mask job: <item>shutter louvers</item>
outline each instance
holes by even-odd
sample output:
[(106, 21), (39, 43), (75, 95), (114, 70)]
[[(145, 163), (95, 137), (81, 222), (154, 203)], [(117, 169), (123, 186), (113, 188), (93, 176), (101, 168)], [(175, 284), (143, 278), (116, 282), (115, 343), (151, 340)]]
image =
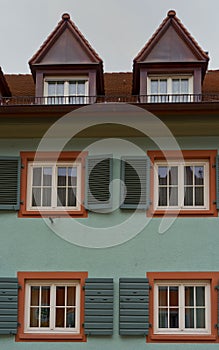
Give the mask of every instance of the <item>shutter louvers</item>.
[(18, 294), (18, 282), (17, 278), (0, 278), (0, 333), (1, 335), (12, 334), (17, 334), (17, 322), (18, 308), (17, 304)]
[(219, 156), (217, 156), (216, 159), (216, 204), (218, 210), (219, 208)]
[(142, 209), (146, 209), (149, 207), (150, 201), (150, 160), (147, 156), (143, 156), (135, 157), (136, 156), (128, 157), (125, 156), (121, 158), (121, 173), (120, 204), (121, 202), (120, 208), (125, 209), (136, 209), (134, 208)]
[(85, 280), (85, 318), (84, 329), (86, 335), (113, 335), (113, 278), (89, 278)]
[(20, 157), (0, 157), (0, 210), (19, 210), (20, 204), (20, 167), (21, 169), (20, 162)]
[(119, 285), (120, 302), (119, 313), (119, 335), (147, 335), (149, 330), (149, 283), (147, 278), (120, 278)]
[(110, 184), (112, 180), (112, 155), (103, 155), (99, 156), (93, 156), (87, 157), (86, 162), (86, 188), (85, 205), (86, 209), (104, 209), (112, 207), (112, 197), (110, 191)]

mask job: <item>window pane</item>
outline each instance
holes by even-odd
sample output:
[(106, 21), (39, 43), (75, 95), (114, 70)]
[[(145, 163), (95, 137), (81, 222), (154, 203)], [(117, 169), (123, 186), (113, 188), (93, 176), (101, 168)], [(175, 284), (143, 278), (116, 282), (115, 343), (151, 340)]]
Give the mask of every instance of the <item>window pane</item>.
[(166, 94), (167, 92), (167, 80), (165, 79), (161, 79), (160, 82), (160, 94)]
[(195, 185), (203, 185), (204, 183), (204, 167), (202, 166), (196, 166), (194, 167), (195, 169)]
[(165, 187), (163, 188), (159, 188), (159, 198), (158, 205), (161, 206), (167, 206), (167, 188)]
[(185, 191), (184, 204), (186, 206), (192, 206), (193, 204), (193, 187), (187, 187), (186, 189), (185, 187)]
[(33, 306), (39, 306), (39, 295), (40, 287), (38, 286), (32, 286), (31, 289), (31, 300), (30, 305)]
[(52, 168), (50, 167), (44, 167), (43, 170), (43, 185), (46, 186), (51, 186), (52, 184)]
[(167, 301), (168, 291), (168, 287), (164, 286), (159, 286), (158, 290), (159, 292), (159, 306), (166, 306), (168, 305)]
[(77, 168), (75, 167), (71, 168), (68, 168), (68, 186), (76, 186), (77, 184)]
[(196, 187), (195, 190), (195, 205), (204, 205), (204, 188), (202, 187)]
[(57, 206), (66, 206), (66, 188), (58, 188), (57, 193)]
[(166, 308), (164, 309), (159, 309), (159, 328), (168, 328), (168, 309)]
[(186, 308), (185, 311), (185, 328), (194, 328), (194, 308)]
[(44, 306), (49, 306), (50, 304), (50, 287), (48, 286), (42, 286), (41, 289), (41, 305)]
[(197, 308), (196, 311), (196, 328), (205, 328), (205, 309), (203, 308)]
[(31, 308), (30, 311), (30, 327), (39, 327), (39, 308)]
[(189, 92), (189, 83), (188, 79), (181, 79), (181, 93), (184, 94), (188, 94)]
[(169, 305), (172, 306), (178, 306), (178, 289), (177, 285), (175, 288), (175, 286), (171, 286), (170, 288), (169, 286)]
[(70, 81), (69, 84), (69, 95), (76, 95), (76, 82), (74, 81)]
[(70, 328), (74, 328), (75, 326), (75, 309), (73, 308), (67, 308), (66, 323), (66, 327)]
[(185, 185), (193, 185), (193, 167), (189, 166), (185, 166), (184, 169), (184, 181)]
[(178, 204), (178, 187), (170, 187), (169, 192), (169, 205), (172, 206), (177, 206)]
[(75, 292), (76, 288), (74, 287), (67, 287), (67, 306), (75, 306)]
[(33, 188), (32, 191), (32, 204), (33, 208), (35, 206), (41, 206), (41, 189), (37, 188)]
[(172, 82), (172, 93), (175, 94), (179, 94), (180, 92), (180, 80), (178, 79), (173, 79)]
[(76, 189), (68, 188), (68, 200), (67, 205), (70, 206), (76, 206)]
[(48, 82), (48, 96), (55, 96), (56, 82)]
[(56, 90), (57, 88), (56, 92), (56, 95), (60, 96), (64, 96), (64, 81), (61, 81), (57, 82)]
[(179, 312), (178, 308), (173, 308), (175, 309), (170, 309), (170, 328), (178, 328), (179, 326)]
[(58, 167), (58, 186), (66, 186), (66, 167)]
[(151, 94), (158, 94), (158, 80), (151, 80)]
[(167, 173), (168, 169), (165, 165), (164, 167), (160, 166), (158, 168), (158, 173), (159, 185), (167, 185)]
[(56, 321), (55, 326), (57, 327), (61, 327), (61, 328), (65, 327), (65, 309), (63, 308), (56, 308)]
[(42, 167), (34, 167), (33, 170), (33, 186), (39, 186), (41, 185), (41, 181)]
[(178, 167), (176, 166), (172, 167), (171, 167), (169, 171), (169, 184), (172, 185), (178, 185)]
[(205, 306), (205, 287), (203, 286), (199, 286), (201, 287), (196, 287), (196, 305), (199, 306)]
[(52, 192), (51, 188), (43, 188), (43, 197), (42, 206), (48, 207), (46, 206), (51, 206), (51, 196)]
[(44, 327), (49, 327), (50, 311), (50, 309), (48, 308), (41, 308), (41, 325), (39, 326)]
[(56, 306), (65, 306), (65, 288), (64, 286), (62, 287), (56, 287)]
[(85, 82), (83, 81), (79, 81), (78, 84), (78, 95), (85, 95)]
[(185, 286), (185, 305), (188, 306), (194, 306), (194, 287), (191, 287)]

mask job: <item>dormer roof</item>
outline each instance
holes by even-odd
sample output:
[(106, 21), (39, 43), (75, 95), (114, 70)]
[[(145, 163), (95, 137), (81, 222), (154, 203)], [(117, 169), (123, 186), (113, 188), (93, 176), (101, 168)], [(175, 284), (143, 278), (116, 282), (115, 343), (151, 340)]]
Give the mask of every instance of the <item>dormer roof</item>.
[(12, 94), (11, 93), (10, 89), (6, 80), (3, 72), (0, 66), (0, 95), (4, 97), (11, 97)]

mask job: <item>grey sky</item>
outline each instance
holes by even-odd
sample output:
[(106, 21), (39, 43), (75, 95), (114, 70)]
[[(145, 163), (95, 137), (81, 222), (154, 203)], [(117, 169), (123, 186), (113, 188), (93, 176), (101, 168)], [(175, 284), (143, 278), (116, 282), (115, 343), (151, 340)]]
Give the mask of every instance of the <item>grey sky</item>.
[(0, 0), (0, 22), (1, 44), (0, 65), (5, 73), (29, 73), (28, 61), (38, 49), (60, 20), (63, 13), (68, 12), (74, 22), (99, 55), (103, 59), (105, 72), (132, 71), (132, 60), (164, 19), (169, 9), (174, 9), (182, 22), (203, 49), (209, 52), (210, 60), (209, 69), (219, 69), (219, 46), (218, 42), (219, 32), (219, 0), (107, 0), (12, 0), (8, 1)]

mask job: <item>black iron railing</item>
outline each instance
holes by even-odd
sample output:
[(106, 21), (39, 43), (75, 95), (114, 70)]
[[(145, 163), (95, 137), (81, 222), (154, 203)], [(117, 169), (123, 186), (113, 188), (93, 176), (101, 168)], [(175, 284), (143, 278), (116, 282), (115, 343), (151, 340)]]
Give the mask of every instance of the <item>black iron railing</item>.
[(144, 104), (177, 103), (202, 103), (219, 102), (219, 94), (182, 94), (178, 95), (174, 94), (172, 95), (119, 95), (89, 96), (67, 96), (45, 97), (23, 96), (4, 97), (0, 97), (0, 106), (4, 106), (25, 105), (82, 105), (98, 103), (121, 103)]

